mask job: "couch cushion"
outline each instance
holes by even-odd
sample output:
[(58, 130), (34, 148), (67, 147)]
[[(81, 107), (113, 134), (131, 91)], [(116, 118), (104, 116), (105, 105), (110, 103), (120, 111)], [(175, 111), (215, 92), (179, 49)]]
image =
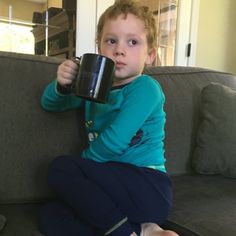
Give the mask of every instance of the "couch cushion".
[(77, 111), (73, 111), (57, 113), (47, 112), (42, 109), (40, 105), (40, 98), (45, 87), (56, 75), (56, 70), (58, 66), (58, 60), (54, 58), (28, 55), (4, 53), (0, 53), (0, 92), (1, 96), (0, 103), (0, 124), (1, 128), (0, 143), (0, 203), (16, 203), (46, 199), (53, 195), (47, 185), (47, 171), (49, 163), (58, 155), (79, 153), (85, 140), (81, 138), (82, 128), (79, 124), (82, 120)]
[[(236, 236), (236, 207), (236, 189), (232, 187), (236, 185), (236, 180), (217, 176), (194, 175), (192, 176), (178, 176), (172, 177), (174, 190), (174, 204), (172, 212), (166, 226), (167, 229), (175, 229), (182, 236), (209, 235), (220, 236), (224, 235), (231, 236)], [(8, 220), (5, 228), (1, 232), (1, 236), (17, 235), (32, 236), (39, 236), (38, 225), (38, 215), (40, 204), (9, 204), (5, 205), (0, 205), (0, 212), (6, 216)]]
[(5, 225), (6, 221), (6, 220), (5, 216), (1, 215), (0, 216), (0, 232), (2, 230)]
[[(211, 176), (205, 175), (194, 175), (190, 176), (177, 176), (173, 177), (174, 197), (174, 205), (169, 221), (188, 229), (192, 232), (194, 232), (198, 235), (211, 236), (209, 235), (220, 236), (235, 236), (236, 234), (236, 192), (236, 180), (234, 179), (226, 178), (220, 175)], [(189, 235), (187, 234), (179, 234), (182, 236)]]
[(3, 236), (44, 236), (39, 232), (38, 227), (38, 216), (39, 208), (42, 204), (8, 204), (4, 205), (0, 205), (0, 212), (4, 214), (7, 218), (7, 222), (4, 228), (1, 232), (0, 235)]
[(195, 147), (199, 122), (201, 94), (202, 88), (212, 82), (216, 82), (236, 89), (236, 77), (231, 74), (224, 73), (207, 69), (193, 67), (163, 66), (160, 67), (148, 67), (145, 72), (154, 78), (160, 83), (166, 97), (165, 109), (166, 113), (166, 125), (165, 129), (166, 133), (165, 142), (165, 154), (167, 161), (166, 165), (168, 173), (173, 174), (182, 174), (188, 172), (193, 172), (191, 162), (192, 155)]
[(198, 173), (205, 174), (221, 174), (228, 177), (232, 177), (236, 178), (236, 91), (230, 88), (217, 83), (212, 83), (205, 87), (202, 92), (202, 104), (201, 108), (202, 114), (202, 121), (198, 130), (197, 143), (193, 157), (193, 166)]

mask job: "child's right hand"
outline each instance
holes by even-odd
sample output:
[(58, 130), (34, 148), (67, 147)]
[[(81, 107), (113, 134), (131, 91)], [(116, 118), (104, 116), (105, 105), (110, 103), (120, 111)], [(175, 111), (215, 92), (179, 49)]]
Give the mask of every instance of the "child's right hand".
[(72, 84), (76, 77), (78, 70), (79, 66), (73, 61), (71, 60), (66, 60), (58, 66), (57, 75), (57, 81), (61, 86), (66, 87)]

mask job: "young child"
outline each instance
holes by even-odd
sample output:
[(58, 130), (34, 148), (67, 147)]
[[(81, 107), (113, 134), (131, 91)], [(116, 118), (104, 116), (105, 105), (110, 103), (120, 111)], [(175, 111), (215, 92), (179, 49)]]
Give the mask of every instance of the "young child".
[(165, 98), (160, 85), (150, 77), (141, 73), (146, 65), (152, 64), (156, 56), (156, 31), (155, 22), (151, 14), (146, 7), (141, 6), (131, 0), (118, 0), (106, 10), (100, 18), (97, 30), (97, 41), (99, 53), (112, 59), (116, 64), (113, 86), (109, 95), (109, 100), (107, 104), (101, 104), (83, 100), (72, 93), (68, 88), (72, 83), (78, 71), (78, 65), (71, 60), (65, 60), (58, 68), (57, 79), (47, 86), (42, 97), (42, 107), (50, 111), (62, 111), (79, 108), (85, 105), (85, 114), (86, 126), (90, 143), (87, 149), (82, 152), (80, 156), (61, 156), (55, 159), (49, 169), (49, 174), (48, 178), (49, 184), (58, 196), (59, 200), (46, 206), (41, 210), (40, 219), (40, 231), (48, 236), (97, 236), (101, 235), (120, 236), (173, 236), (178, 235), (172, 231), (166, 231), (159, 227), (167, 218), (172, 205), (172, 194), (171, 181), (166, 173), (163, 143), (164, 136), (165, 114), (163, 107)]

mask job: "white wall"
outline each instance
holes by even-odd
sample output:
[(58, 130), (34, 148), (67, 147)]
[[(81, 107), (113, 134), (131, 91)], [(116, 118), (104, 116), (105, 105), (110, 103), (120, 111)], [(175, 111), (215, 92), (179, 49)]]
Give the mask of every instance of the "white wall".
[(236, 32), (235, 28), (236, 18), (236, 0), (217, 0), (211, 1), (201, 0), (200, 3), (199, 24), (198, 31), (198, 40), (197, 47), (196, 64), (197, 66), (219, 70), (234, 73), (236, 74)]
[(85, 53), (91, 52), (95, 52), (95, 46), (96, 18), (96, 1), (94, 0), (85, 0), (87, 1), (81, 0), (77, 0), (77, 14), (76, 35), (76, 56), (80, 56)]
[(99, 18), (102, 13), (106, 8), (114, 3), (114, 0), (85, 0), (87, 1), (81, 0), (77, 0), (77, 21), (76, 42), (76, 56), (81, 56), (82, 54), (92, 52), (96, 52), (96, 30), (97, 22)]

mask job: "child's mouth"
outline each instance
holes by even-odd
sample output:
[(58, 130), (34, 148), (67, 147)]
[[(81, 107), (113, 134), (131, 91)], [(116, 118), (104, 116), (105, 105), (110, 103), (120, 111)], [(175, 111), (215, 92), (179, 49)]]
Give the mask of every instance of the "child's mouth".
[(126, 65), (125, 63), (121, 62), (117, 61), (119, 62), (116, 62), (116, 67), (117, 69), (122, 68)]

